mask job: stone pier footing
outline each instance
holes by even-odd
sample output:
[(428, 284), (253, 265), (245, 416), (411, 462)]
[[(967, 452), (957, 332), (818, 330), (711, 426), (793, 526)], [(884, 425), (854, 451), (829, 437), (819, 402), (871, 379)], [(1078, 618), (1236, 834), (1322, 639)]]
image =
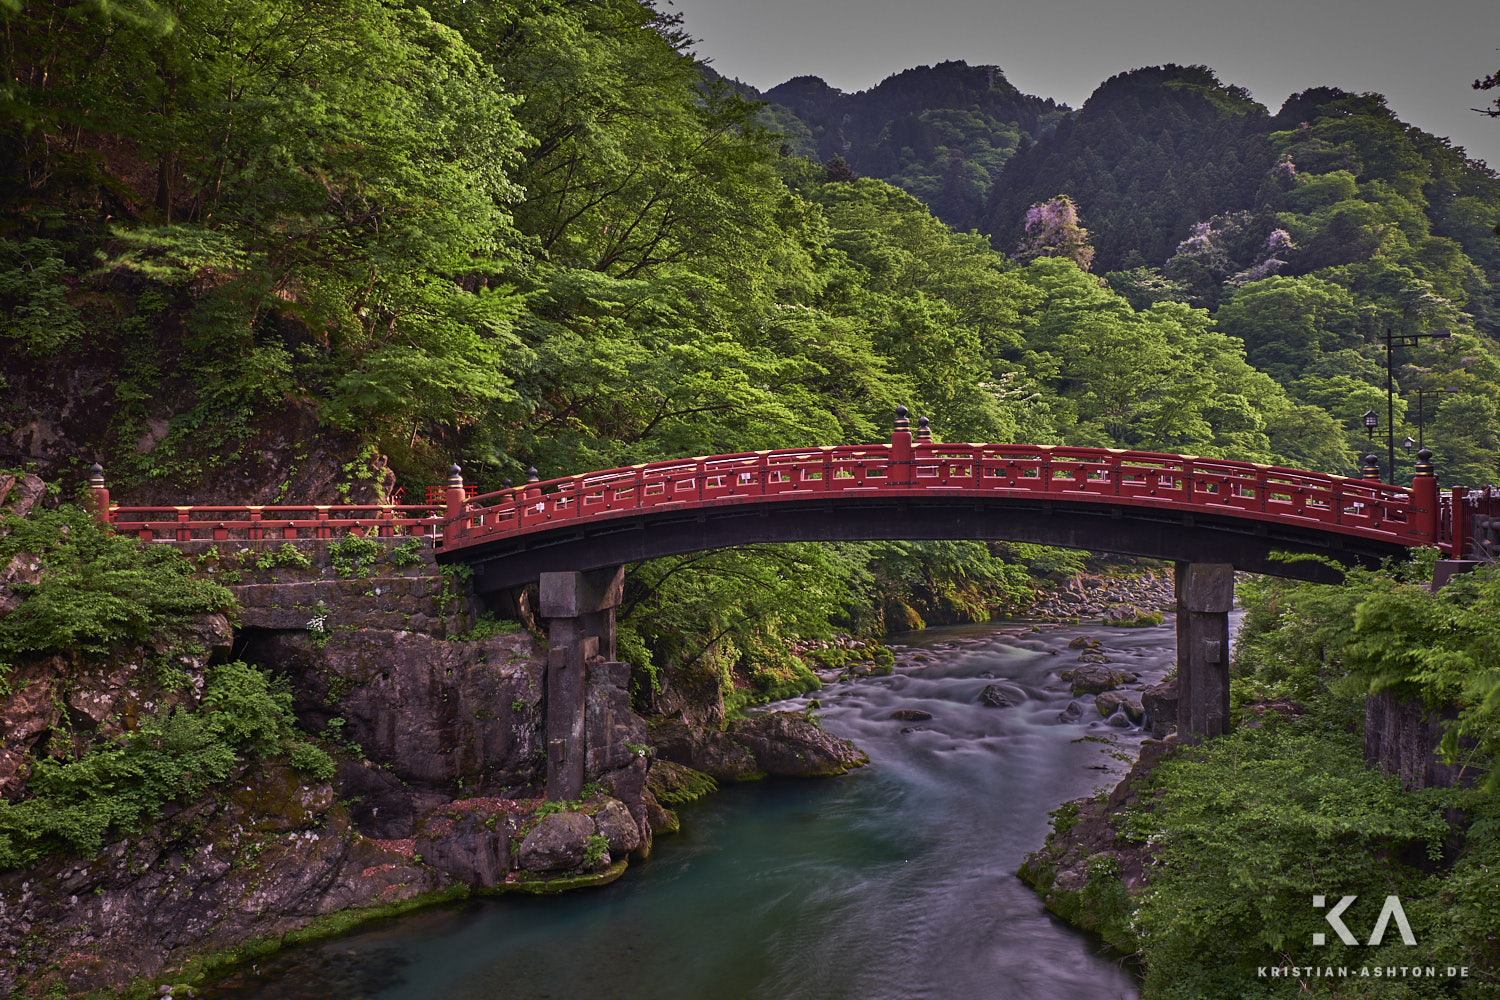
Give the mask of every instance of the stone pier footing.
[(1216, 737), (1229, 731), (1229, 669), (1230, 640), (1228, 614), (1233, 604), (1234, 566), (1226, 563), (1197, 563), (1177, 562), (1175, 574), (1177, 609), (1177, 651), (1179, 695), (1177, 720), (1180, 734), (1187, 738)]
[(623, 590), (623, 566), (599, 571), (541, 573), (538, 588), (538, 612), (547, 624), (549, 647), (547, 663), (546, 730), (547, 763), (545, 795), (551, 800), (578, 799), (585, 781), (586, 759), (585, 723), (589, 661), (600, 658), (608, 662), (615, 659), (615, 610)]

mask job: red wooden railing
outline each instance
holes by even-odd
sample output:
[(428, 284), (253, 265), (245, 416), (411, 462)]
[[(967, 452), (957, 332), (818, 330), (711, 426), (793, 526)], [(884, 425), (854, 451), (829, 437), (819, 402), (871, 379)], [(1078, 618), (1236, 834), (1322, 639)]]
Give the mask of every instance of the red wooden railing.
[(181, 541), (274, 538), (325, 538), (339, 533), (431, 535), (448, 552), (532, 532), (632, 516), (648, 511), (685, 510), (734, 504), (775, 504), (834, 497), (1014, 497), (1199, 512), (1310, 527), (1410, 546), (1437, 545), (1451, 553), (1453, 538), (1470, 539), (1478, 519), (1500, 518), (1500, 492), (1440, 494), (1427, 459), (1410, 487), (1234, 461), (1147, 452), (1039, 445), (941, 444), (926, 440), (925, 426), (913, 442), (902, 413), (891, 443), (755, 452), (665, 461), (544, 481), (475, 496), (465, 488), (457, 465), (451, 470), (444, 505), (396, 505), (111, 507), (98, 466), (92, 482), (100, 516), (117, 529), (151, 540)]
[(900, 445), (846, 446), (724, 455), (654, 463), (551, 480), (473, 497), (446, 531), (443, 546), (447, 551), (544, 529), (605, 520), (652, 510), (698, 508), (739, 503), (775, 503), (831, 497), (905, 496), (1014, 497), (1197, 511), (1321, 527), (1331, 531), (1413, 545), (1434, 544), (1435, 510), (1414, 501), (1412, 488), (1253, 464), (1157, 453), (1030, 445), (919, 443), (909, 446), (910, 459), (899, 460)]
[(288, 539), (324, 539), (351, 534), (377, 537), (441, 535), (445, 508), (440, 505), (196, 505), (180, 506), (110, 507), (108, 521), (116, 531), (133, 533), (147, 541), (172, 541)]

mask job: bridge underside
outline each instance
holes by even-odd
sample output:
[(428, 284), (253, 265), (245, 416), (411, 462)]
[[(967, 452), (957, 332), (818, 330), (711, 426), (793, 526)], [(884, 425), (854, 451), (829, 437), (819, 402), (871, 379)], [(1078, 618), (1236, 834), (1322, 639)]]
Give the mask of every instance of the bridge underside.
[(746, 544), (805, 541), (920, 540), (1016, 541), (1183, 562), (1232, 564), (1236, 569), (1318, 582), (1339, 582), (1340, 572), (1319, 562), (1273, 562), (1272, 552), (1308, 553), (1326, 556), (1342, 564), (1376, 565), (1381, 559), (1409, 551), (1402, 545), (1329, 532), (1325, 525), (1303, 527), (1231, 516), (1095, 503), (1003, 498), (840, 498), (836, 501), (816, 500), (684, 510), (657, 509), (616, 519), (533, 531), (525, 536), (469, 546), (437, 556), (441, 562), (467, 561), (473, 568), (475, 590), (489, 594), (533, 582), (544, 572), (598, 570), (636, 561)]

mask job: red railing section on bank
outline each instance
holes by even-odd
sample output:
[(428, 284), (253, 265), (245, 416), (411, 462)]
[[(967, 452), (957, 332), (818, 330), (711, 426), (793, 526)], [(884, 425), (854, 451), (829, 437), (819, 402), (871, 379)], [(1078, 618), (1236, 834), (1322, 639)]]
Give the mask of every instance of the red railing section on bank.
[(100, 516), (118, 530), (156, 541), (327, 538), (343, 534), (428, 536), (448, 552), (536, 532), (632, 516), (643, 512), (860, 497), (1010, 497), (1220, 514), (1307, 527), (1412, 546), (1436, 544), (1451, 553), (1453, 537), (1469, 538), (1475, 525), (1500, 514), (1500, 493), (1490, 489), (1440, 495), (1429, 463), (1421, 465), (1411, 487), (1234, 461), (1145, 452), (1038, 445), (944, 444), (912, 438), (899, 424), (892, 443), (755, 452), (658, 462), (555, 479), (478, 495), (464, 487), (457, 466), (452, 470), (443, 505), (314, 505), (111, 507), (98, 467), (93, 483)]

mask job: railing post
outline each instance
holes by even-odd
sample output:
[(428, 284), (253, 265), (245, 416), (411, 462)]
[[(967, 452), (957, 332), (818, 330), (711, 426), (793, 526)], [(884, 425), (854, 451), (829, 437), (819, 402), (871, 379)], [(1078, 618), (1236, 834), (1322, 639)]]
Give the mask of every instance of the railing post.
[(448, 544), (463, 533), (464, 526), (462, 523), (466, 499), (461, 467), (456, 462), (450, 468), (446, 486), (445, 507), (444, 544)]
[(1467, 488), (1455, 486), (1451, 492), (1451, 560), (1465, 560), (1473, 531), (1471, 518), (1467, 502)]
[(260, 540), (262, 536), (262, 529), (258, 526), (262, 519), (262, 514), (260, 510), (256, 509), (251, 509), (249, 520), (253, 523), (248, 530), (248, 536), (250, 540)]
[(92, 495), (94, 513), (96, 518), (106, 526), (112, 523), (109, 494), (104, 478), (102, 465), (96, 462), (92, 465), (88, 482)]
[(1417, 463), (1413, 480), (1408, 512), (1408, 522), (1416, 533), (1430, 545), (1438, 544), (1439, 489), (1432, 460), (1432, 451), (1423, 447), (1417, 454)]
[(896, 408), (890, 455), (890, 469), (888, 473), (888, 481), (894, 485), (907, 486), (913, 482), (914, 475), (912, 441), (907, 408), (902, 404)]
[(316, 516), (317, 524), (315, 530), (315, 538), (324, 539), (330, 537), (330, 528), (328, 524), (328, 511), (327, 506), (320, 505), (317, 509)]
[(1367, 454), (1363, 460), (1362, 479), (1368, 481), (1380, 482), (1380, 472), (1378, 464), (1378, 458), (1373, 454)]
[(190, 512), (191, 508), (180, 506), (176, 508), (178, 528), (176, 530), (176, 539), (180, 542), (191, 541)]

